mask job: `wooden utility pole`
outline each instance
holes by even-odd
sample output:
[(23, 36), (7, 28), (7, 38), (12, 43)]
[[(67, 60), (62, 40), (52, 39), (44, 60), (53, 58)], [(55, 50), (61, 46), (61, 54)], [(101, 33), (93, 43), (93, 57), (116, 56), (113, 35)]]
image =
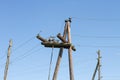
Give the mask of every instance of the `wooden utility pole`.
[[(70, 28), (71, 18), (68, 18), (70, 19), (65, 21), (65, 26), (64, 31), (63, 38), (59, 36), (59, 35), (58, 33), (58, 38), (62, 40), (62, 42), (67, 43), (71, 43), (71, 39)], [(72, 57), (72, 46), (70, 46), (68, 50), (68, 53), (69, 57), (68, 55), (69, 59), (69, 69), (70, 73), (69, 71), (70, 75), (70, 80), (74, 80), (73, 70)], [(60, 64), (61, 58), (62, 58), (63, 48), (61, 48), (59, 53), (58, 58), (56, 65), (55, 72), (54, 70), (53, 80), (57, 80), (57, 76)], [(68, 39), (68, 41), (66, 41), (66, 36)], [(68, 34), (68, 35), (67, 36), (67, 34)]]
[(100, 50), (98, 50), (98, 64), (99, 62), (98, 67), (98, 80), (101, 80), (101, 63), (100, 59), (101, 61)]
[[(59, 55), (58, 56), (56, 64), (55, 71), (54, 70), (53, 79), (52, 80), (57, 80), (57, 75), (58, 75), (59, 67), (60, 66), (60, 63), (62, 58), (63, 50), (64, 50), (64, 48), (60, 48), (60, 50), (59, 50)], [(67, 28), (67, 26), (66, 27), (67, 23), (65, 23), (64, 33), (63, 33), (63, 42), (65, 42), (66, 41), (65, 38), (66, 38), (66, 28)], [(60, 34), (57, 35), (57, 37), (59, 37), (60, 38), (61, 36)], [(62, 39), (62, 38), (61, 38)], [(65, 40), (65, 41), (64, 40)]]
[[(70, 45), (68, 52), (69, 57), (68, 55), (69, 59), (69, 69), (70, 73), (69, 71), (70, 75), (70, 80), (74, 80), (73, 69), (72, 54), (72, 47)], [(71, 20), (70, 18), (67, 22), (68, 26), (67, 24), (68, 28), (67, 26), (68, 30), (68, 43), (71, 43), (71, 37), (70, 26)]]
[(96, 79), (95, 78), (95, 76), (97, 72), (99, 64), (99, 62), (97, 62), (97, 64), (93, 75), (92, 80)]
[(97, 63), (94, 73), (92, 77), (92, 80), (96, 79), (95, 78), (95, 76), (98, 70), (98, 80), (101, 80), (101, 68), (100, 70), (101, 66), (100, 58), (101, 60), (100, 51), (99, 49), (97, 53), (98, 55), (97, 61), (98, 59)]
[(51, 49), (53, 45), (55, 49), (56, 48), (60, 48), (59, 54), (58, 57), (56, 64), (55, 70), (53, 75), (53, 79), (51, 80), (57, 80), (58, 71), (59, 71), (60, 62), (62, 58), (63, 51), (64, 47), (66, 49), (68, 49), (69, 65), (69, 68), (70, 80), (74, 80), (73, 69), (72, 54), (72, 50), (75, 51), (77, 50), (75, 48), (72, 44), (71, 39), (71, 35), (70, 28), (71, 18), (67, 19), (69, 20), (65, 20), (65, 26), (63, 36), (61, 36), (60, 32), (57, 36), (61, 41), (61, 43), (54, 41), (50, 42), (43, 38), (39, 35), (37, 35), (37, 38), (43, 42), (41, 44), (45, 46), (46, 47), (50, 47)]
[(9, 43), (8, 51), (6, 64), (4, 74), (4, 80), (8, 79), (7, 78), (8, 70), (10, 57), (11, 50), (12, 44), (12, 40), (10, 40)]

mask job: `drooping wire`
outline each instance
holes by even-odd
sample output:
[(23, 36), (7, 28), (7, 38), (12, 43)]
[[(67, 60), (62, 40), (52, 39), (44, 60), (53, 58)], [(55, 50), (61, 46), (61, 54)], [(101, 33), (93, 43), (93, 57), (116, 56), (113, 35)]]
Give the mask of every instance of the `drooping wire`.
[[(0, 58), (1, 60), (0, 61), (3, 61), (4, 59), (4, 62), (0, 64), (0, 67), (2, 67), (6, 64), (5, 60), (6, 61), (5, 59), (7, 59), (7, 52), (8, 54), (7, 50), (6, 50), (4, 55)], [(12, 54), (12, 51), (11, 52)]]
[[(27, 44), (34, 39), (35, 39), (35, 36), (34, 36), (30, 38), (29, 39), (22, 43), (12, 50), (13, 53)], [(11, 56), (13, 55), (12, 53)]]
[(48, 80), (50, 80), (51, 69), (52, 65), (53, 53), (54, 47), (53, 45), (52, 49), (50, 61), (49, 67)]
[(27, 56), (29, 56), (31, 51), (32, 51), (37, 47), (40, 45), (38, 44), (36, 45), (21, 55), (16, 57), (12, 62), (11, 60), (11, 64), (12, 64), (19, 60), (23, 59)]
[(5, 58), (7, 54), (7, 50), (6, 49), (5, 54), (2, 54), (4, 55), (0, 57), (0, 61)]
[(61, 33), (64, 26), (64, 23), (66, 22), (62, 22), (61, 27), (60, 25), (59, 32), (57, 33)]
[(115, 39), (119, 39), (120, 37), (120, 36), (93, 36), (83, 35), (75, 34), (71, 34), (74, 36), (81, 38), (104, 38), (102, 39), (106, 38), (110, 39), (109, 38)]
[[(36, 36), (32, 37), (26, 41), (21, 44), (17, 47), (13, 49), (12, 49), (11, 53), (11, 57), (13, 54), (12, 53), (25, 45), (35, 38), (35, 37)], [(6, 49), (6, 54), (5, 54), (0, 58), (1, 60), (5, 58), (7, 54), (7, 50)], [(4, 63), (0, 65), (0, 67), (4, 66), (6, 63), (5, 61)], [(17, 61), (18, 56), (16, 59)], [(11, 63), (10, 62), (10, 64), (11, 64)]]
[(35, 39), (35, 36), (32, 37), (19, 45), (15, 48), (14, 47), (13, 51), (19, 50), (18, 49), (28, 43), (34, 39)]

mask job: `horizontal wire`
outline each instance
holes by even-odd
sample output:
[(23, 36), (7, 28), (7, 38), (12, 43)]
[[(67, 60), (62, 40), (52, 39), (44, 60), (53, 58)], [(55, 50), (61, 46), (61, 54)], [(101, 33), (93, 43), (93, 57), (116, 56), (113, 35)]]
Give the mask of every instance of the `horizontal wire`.
[(104, 46), (106, 45), (101, 46), (91, 45), (76, 45), (80, 47), (85, 47), (98, 48), (98, 47), (105, 48), (120, 48), (120, 46), (116, 45), (117, 46), (113, 45), (115, 46)]
[(86, 38), (120, 38), (120, 36), (89, 36), (85, 35), (85, 36), (77, 34), (70, 34), (74, 36), (72, 37), (77, 36), (75, 37)]
[(120, 21), (120, 18), (81, 18), (83, 17), (80, 18), (76, 17), (72, 17), (72, 19), (80, 20), (84, 20), (93, 21)]

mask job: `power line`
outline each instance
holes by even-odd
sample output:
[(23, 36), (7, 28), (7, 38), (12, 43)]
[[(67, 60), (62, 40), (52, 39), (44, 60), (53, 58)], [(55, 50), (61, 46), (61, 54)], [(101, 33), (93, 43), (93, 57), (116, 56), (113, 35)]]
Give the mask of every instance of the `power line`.
[(61, 32), (63, 28), (64, 22), (63, 22), (60, 27), (59, 30), (59, 32)]
[(120, 38), (120, 36), (92, 36), (84, 35), (86, 36), (77, 34), (71, 34), (73, 35), (80, 38), (114, 38), (112, 39), (116, 38)]
[[(35, 39), (35, 36), (30, 38), (29, 39), (22, 43), (17, 47), (14, 49), (13, 50), (11, 53), (12, 53), (22, 47), (34, 39)], [(6, 50), (6, 54), (3, 55), (0, 59), (1, 60), (5, 58), (7, 54), (7, 52)], [(4, 66), (5, 65), (5, 61), (4, 63), (0, 65), (0, 67)], [(13, 55), (14, 54), (12, 54), (12, 55)], [(17, 58), (18, 58), (18, 57), (17, 56)]]
[(6, 66), (4, 65), (7, 63), (4, 63), (0, 65), (0, 67)]
[(52, 47), (51, 57), (50, 60), (49, 69), (48, 80), (50, 80), (51, 69), (52, 65), (53, 53), (53, 51), (54, 47)]
[(5, 53), (1, 58), (0, 56), (0, 60), (4, 59), (5, 58), (7, 54), (7, 49)]
[[(29, 66), (29, 68), (26, 66), (24, 67), (25, 69), (21, 69), (21, 72), (17, 72), (17, 75), (14, 71), (14, 74), (11, 74), (11, 76), (15, 76), (19, 77), (24, 75), (25, 74), (30, 73), (34, 73), (35, 74), (37, 72), (42, 72), (47, 69), (47, 65), (48, 66), (46, 63), (45, 65), (41, 65), (37, 66), (36, 65), (32, 67)], [(13, 73), (11, 70), (10, 73)], [(26, 68), (26, 67), (27, 67), (28, 68)]]
[[(31, 52), (32, 51), (37, 47), (40, 45), (38, 44), (36, 45), (21, 55), (16, 57), (12, 62), (11, 60), (11, 64), (19, 60), (21, 60), (28, 56), (32, 55), (30, 54)], [(39, 48), (39, 50), (40, 50), (40, 49)], [(37, 51), (38, 51), (38, 50), (37, 49)]]
[(82, 20), (91, 21), (120, 21), (120, 18), (84, 18), (80, 17), (82, 18), (76, 17), (72, 17), (72, 19), (80, 20), (84, 21)]
[(16, 47), (17, 48), (13, 49), (15, 51), (22, 47), (34, 39), (35, 39), (36, 36), (34, 36), (30, 38)]
[[(29, 39), (22, 43), (12, 50), (12, 52), (14, 52), (21, 48), (27, 44), (34, 39), (35, 39), (35, 36), (34, 36), (30, 38)], [(11, 55), (13, 55), (12, 53)]]
[(97, 45), (99, 46), (93, 45), (77, 45), (80, 47), (84, 47), (97, 48), (120, 48), (120, 46), (107, 46), (103, 45), (101, 46)]

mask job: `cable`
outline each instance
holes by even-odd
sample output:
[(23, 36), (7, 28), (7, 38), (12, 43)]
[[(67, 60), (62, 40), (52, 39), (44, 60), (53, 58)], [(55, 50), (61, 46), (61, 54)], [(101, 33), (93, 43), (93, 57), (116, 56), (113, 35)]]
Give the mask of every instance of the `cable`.
[(3, 56), (1, 58), (0, 56), (0, 60), (4, 59), (7, 54), (7, 49), (4, 55), (3, 53)]
[(120, 36), (86, 36), (88, 35), (85, 36), (77, 34), (73, 34), (71, 35), (76, 36), (82, 38), (120, 38)]
[[(0, 58), (2, 62), (3, 59), (4, 61), (4, 58), (7, 58), (7, 52), (8, 54), (7, 50), (6, 50), (4, 55)], [(5, 62), (1, 64), (0, 67), (5, 66), (6, 62)], [(11, 51), (11, 53), (12, 53), (12, 52)], [(5, 59), (5, 61), (6, 61), (6, 60)]]
[[(13, 61), (9, 64), (12, 64), (16, 62), (17, 61), (19, 61), (25, 59), (27, 57), (33, 55), (31, 54), (32, 52), (29, 53), (23, 56), (15, 61)], [(37, 49), (37, 50), (34, 51), (36, 52), (41, 51), (39, 50), (41, 49)], [(35, 54), (35, 53), (34, 52), (34, 54)]]
[(62, 22), (62, 24), (59, 29), (59, 32), (58, 33), (62, 32), (62, 29), (65, 27), (63, 27), (65, 22)]
[(35, 35), (34, 37), (32, 37), (26, 41), (22, 43), (17, 47), (14, 49), (13, 50), (15, 51), (19, 49), (21, 47), (25, 45), (31, 41), (31, 40), (35, 39)]
[(84, 18), (72, 17), (72, 19), (82, 20), (95, 21), (120, 21), (120, 18)]
[[(35, 38), (35, 37), (36, 36), (32, 37), (26, 41), (24, 42), (14, 49), (12, 50), (14, 51), (18, 50), (18, 49), (28, 43)], [(0, 56), (0, 60), (5, 59), (3, 58), (7, 55), (7, 51), (6, 50), (6, 54), (4, 54), (1, 58)], [(1, 66), (6, 63), (2, 63), (4, 64), (0, 65)], [(11, 54), (12, 56), (12, 53)]]
[(4, 63), (0, 65), (0, 67), (6, 66), (4, 65), (7, 63)]
[(78, 45), (76, 46), (83, 47), (87, 47), (96, 48), (100, 47), (105, 48), (120, 48), (120, 46), (104, 46), (106, 45), (101, 46), (89, 45)]
[(33, 51), (37, 46), (38, 48), (38, 44), (36, 45), (21, 55), (17, 57), (12, 61), (10, 62), (13, 63), (14, 63), (14, 62), (22, 59), (29, 55), (31, 51)]
[[(36, 37), (33, 37), (29, 39), (21, 44), (16, 48), (13, 50), (15, 51), (29, 42), (35, 38)], [(7, 52), (6, 50), (6, 54), (5, 54), (0, 58), (1, 60), (4, 59), (5, 56), (7, 56)], [(4, 63), (0, 65), (0, 67), (1, 67), (5, 66), (6, 62), (4, 62)], [(13, 52), (10, 53), (12, 54)], [(17, 60), (17, 59), (16, 58), (16, 60)], [(11, 55), (11, 56), (12, 56), (12, 55)]]
[(5, 53), (1, 58), (0, 56), (0, 60), (5, 59), (3, 58), (7, 55)]
[(50, 80), (50, 77), (52, 64), (53, 52), (54, 47), (52, 47), (52, 49), (50, 61), (49, 69), (48, 80)]
[[(12, 64), (17, 61), (23, 59), (29, 55), (31, 54), (29, 53), (35, 49), (35, 48), (39, 46), (39, 44), (36, 45), (21, 55), (17, 57), (12, 61), (11, 60), (11, 64)], [(27, 54), (26, 55), (26, 53), (27, 53)]]

